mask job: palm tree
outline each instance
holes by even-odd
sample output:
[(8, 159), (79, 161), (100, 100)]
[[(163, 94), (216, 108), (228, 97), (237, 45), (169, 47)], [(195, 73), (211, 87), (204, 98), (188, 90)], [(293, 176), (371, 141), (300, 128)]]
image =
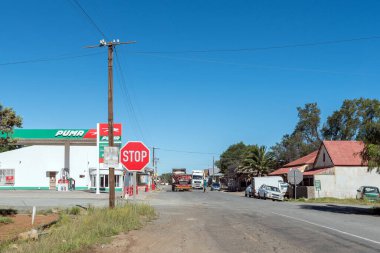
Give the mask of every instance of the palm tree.
[(273, 166), (274, 162), (274, 158), (272, 153), (268, 152), (266, 147), (264, 146), (253, 145), (248, 147), (243, 159), (240, 165), (237, 169), (236, 173), (246, 174), (250, 177), (256, 176), (260, 176), (268, 173)]

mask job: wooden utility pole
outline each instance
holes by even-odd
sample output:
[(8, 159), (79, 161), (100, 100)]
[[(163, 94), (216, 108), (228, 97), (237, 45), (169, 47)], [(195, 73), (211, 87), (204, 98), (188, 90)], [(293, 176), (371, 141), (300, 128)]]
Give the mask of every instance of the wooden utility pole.
[[(123, 44), (130, 44), (137, 43), (134, 41), (125, 42), (121, 42), (118, 40), (114, 40), (110, 42), (106, 42), (105, 40), (101, 40), (99, 45), (93, 46), (88, 46), (85, 48), (108, 47), (108, 130), (109, 148), (114, 146), (114, 131), (113, 125), (114, 127), (113, 116), (113, 50), (115, 46)], [(114, 168), (109, 167), (109, 208), (115, 208), (115, 179)], [(99, 136), (96, 137), (99, 138)]]
[[(114, 47), (112, 43), (111, 42), (109, 46), (108, 44), (108, 131), (109, 147), (113, 147), (114, 145), (113, 122), (113, 47)], [(115, 205), (115, 183), (114, 168), (109, 167), (109, 207), (114, 209)]]

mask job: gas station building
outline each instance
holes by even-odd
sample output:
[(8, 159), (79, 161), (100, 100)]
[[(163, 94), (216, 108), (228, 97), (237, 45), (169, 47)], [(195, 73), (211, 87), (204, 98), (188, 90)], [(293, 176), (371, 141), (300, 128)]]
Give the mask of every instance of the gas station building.
[[(0, 190), (65, 190), (65, 182), (70, 181), (69, 184), (72, 190), (87, 190), (96, 191), (98, 178), (100, 191), (108, 191), (109, 182), (108, 177), (108, 168), (104, 167), (103, 160), (104, 148), (108, 142), (108, 124), (98, 124), (96, 129), (15, 129), (12, 136), (22, 148), (0, 153)], [(115, 170), (115, 181), (116, 191), (121, 191), (123, 187), (124, 174), (124, 170), (119, 162), (119, 166)], [(114, 138), (115, 146), (121, 147), (121, 124), (114, 124)]]

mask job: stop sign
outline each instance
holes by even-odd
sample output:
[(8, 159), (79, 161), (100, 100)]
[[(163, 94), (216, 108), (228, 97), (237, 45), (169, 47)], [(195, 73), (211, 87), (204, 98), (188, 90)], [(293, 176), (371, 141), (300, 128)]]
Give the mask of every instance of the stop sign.
[(149, 164), (150, 160), (150, 151), (142, 142), (138, 141), (130, 141), (120, 149), (120, 161), (125, 168), (129, 171), (140, 171), (142, 170)]

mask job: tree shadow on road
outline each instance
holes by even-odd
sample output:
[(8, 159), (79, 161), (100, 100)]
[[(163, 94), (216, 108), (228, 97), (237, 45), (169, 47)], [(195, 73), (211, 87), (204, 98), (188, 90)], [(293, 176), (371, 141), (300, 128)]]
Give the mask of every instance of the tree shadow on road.
[(301, 205), (299, 208), (319, 211), (336, 213), (343, 214), (367, 215), (378, 216), (380, 216), (380, 208), (378, 207), (371, 207), (373, 208), (363, 207), (348, 206), (334, 205), (328, 204), (326, 205)]

